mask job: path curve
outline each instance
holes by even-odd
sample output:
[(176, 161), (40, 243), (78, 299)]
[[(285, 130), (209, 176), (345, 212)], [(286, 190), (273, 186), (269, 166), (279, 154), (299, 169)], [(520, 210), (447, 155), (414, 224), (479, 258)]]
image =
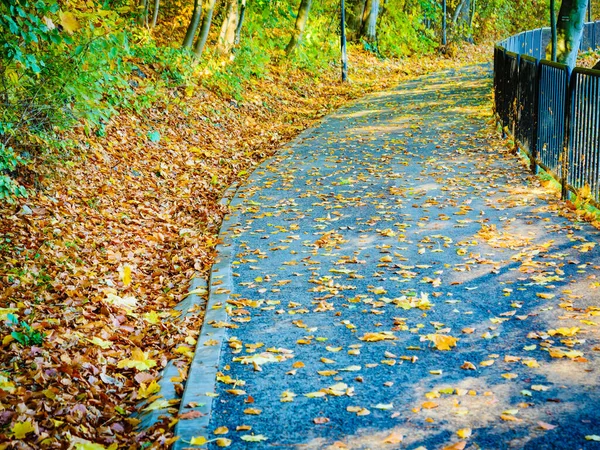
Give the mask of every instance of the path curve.
[(176, 448), (186, 448), (206, 437), (209, 449), (228, 444), (233, 448), (350, 448), (355, 449), (406, 448), (567, 449), (600, 447), (599, 378), (600, 255), (597, 229), (562, 217), (560, 202), (525, 171), (527, 165), (494, 141), (490, 109), (491, 73), (486, 65), (420, 77), (391, 91), (370, 95), (331, 115), (254, 172), (246, 184), (238, 190), (222, 230), (219, 261), (213, 270), (208, 312), (183, 399)]

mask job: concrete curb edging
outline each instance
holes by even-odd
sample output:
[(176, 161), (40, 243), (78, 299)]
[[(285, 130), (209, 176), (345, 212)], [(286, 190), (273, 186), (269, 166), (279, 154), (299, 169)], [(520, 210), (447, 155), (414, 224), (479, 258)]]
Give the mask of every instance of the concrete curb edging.
[[(148, 429), (158, 422), (164, 416), (171, 417), (173, 409), (178, 407), (174, 405), (180, 400), (175, 388), (176, 383), (170, 380), (180, 376), (179, 370), (171, 359), (162, 371), (160, 380), (158, 382), (160, 389), (159, 394), (166, 400), (173, 404), (173, 407), (161, 408), (146, 412), (137, 413), (137, 418), (141, 420), (139, 427), (141, 429)], [(188, 294), (174, 309), (181, 312), (181, 316), (177, 319), (182, 320), (193, 314), (193, 310), (206, 302), (205, 295), (201, 291), (206, 291), (207, 285), (205, 279), (198, 277), (194, 277), (190, 284)], [(145, 400), (139, 405), (140, 409), (144, 406)]]
[[(225, 237), (229, 231), (231, 215), (227, 214), (224, 219), (219, 234), (220, 244), (216, 246), (217, 258), (211, 270), (210, 279), (208, 290), (209, 295), (204, 320), (196, 346), (194, 356), (189, 369), (187, 380), (179, 409), (179, 415), (193, 411), (197, 411), (201, 415), (193, 420), (179, 420), (175, 427), (174, 432), (179, 438), (172, 446), (173, 450), (183, 449), (190, 446), (189, 442), (195, 436), (207, 436), (213, 398), (210, 394), (214, 393), (218, 368), (220, 360), (222, 347), (226, 338), (226, 327), (213, 327), (213, 323), (227, 322), (228, 318), (225, 307), (230, 292), (231, 282), (231, 270), (230, 263), (232, 255), (231, 244), (226, 243)], [(219, 203), (223, 206), (229, 205), (237, 190), (239, 184), (235, 183), (227, 189)]]

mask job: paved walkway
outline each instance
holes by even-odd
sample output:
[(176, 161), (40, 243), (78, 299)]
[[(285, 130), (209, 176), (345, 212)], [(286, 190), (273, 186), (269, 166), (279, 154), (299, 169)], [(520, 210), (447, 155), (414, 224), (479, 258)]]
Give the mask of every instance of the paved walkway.
[(526, 165), (505, 149), (491, 148), (490, 104), (491, 74), (486, 66), (419, 78), (388, 92), (372, 95), (337, 112), (259, 169), (237, 193), (222, 233), (221, 257), (211, 280), (211, 303), (182, 404), (178, 449), (208, 438), (210, 448), (230, 444), (230, 448), (475, 449), (559, 449), (600, 448), (599, 380), (600, 260), (599, 232), (585, 224), (572, 222), (559, 214), (560, 204), (526, 173)]

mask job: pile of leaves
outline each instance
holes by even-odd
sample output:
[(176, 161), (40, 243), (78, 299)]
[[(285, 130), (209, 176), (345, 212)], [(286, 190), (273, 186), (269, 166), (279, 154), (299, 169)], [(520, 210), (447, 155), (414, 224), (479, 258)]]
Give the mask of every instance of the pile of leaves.
[[(339, 83), (337, 67), (316, 77), (285, 64), (270, 67), (268, 77), (253, 80), (244, 87), (243, 100), (237, 101), (198, 85), (163, 89), (161, 100), (140, 114), (125, 110), (113, 117), (101, 134), (90, 136), (76, 129), (64, 137), (77, 143), (67, 161), (51, 153), (32, 158), (19, 180), (29, 190), (29, 197), (0, 208), (0, 450), (13, 443), (19, 448), (99, 448), (167, 446), (175, 420), (166, 420), (147, 430), (136, 429), (139, 422), (132, 414), (161, 395), (157, 381), (166, 362), (173, 359), (180, 372), (181, 391), (203, 317), (200, 309), (182, 320), (173, 308), (187, 295), (189, 282), (194, 276), (206, 278), (214, 258), (219, 226), (228, 209), (218, 203), (226, 188), (242, 180), (254, 167), (311, 124), (343, 103), (371, 91), (383, 89), (413, 75), (472, 62), (471, 58), (492, 53), (474, 48), (460, 53), (463, 61), (437, 57), (392, 62), (355, 50), (350, 58), (351, 83)], [(155, 78), (152, 65), (139, 66), (146, 84)]]

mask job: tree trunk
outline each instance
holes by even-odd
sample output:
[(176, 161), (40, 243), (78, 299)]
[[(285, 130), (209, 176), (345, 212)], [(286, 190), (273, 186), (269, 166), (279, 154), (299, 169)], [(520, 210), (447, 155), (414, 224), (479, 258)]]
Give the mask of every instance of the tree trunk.
[(550, 14), (551, 36), (551, 40), (549, 44), (551, 46), (551, 50), (550, 55), (551, 61), (556, 62), (557, 52), (556, 48), (557, 46), (557, 30), (556, 17), (555, 4), (555, 0), (550, 0)]
[(151, 25), (151, 28), (155, 28), (157, 21), (159, 11), (160, 1), (161, 0), (154, 0), (154, 4), (153, 17)]
[(200, 33), (194, 51), (196, 57), (199, 58), (203, 52), (208, 36), (212, 22), (212, 18), (214, 11), (216, 0), (205, 0), (203, 7), (203, 18)]
[(465, 4), (465, 1), (467, 0), (461, 0), (461, 1), (457, 6), (457, 7), (454, 12), (452, 19), (452, 23), (454, 27), (456, 25), (460, 14)]
[(246, 0), (241, 0), (240, 5), (240, 10), (239, 19), (235, 32), (234, 46), (235, 44), (236, 46), (240, 44), (241, 32), (242, 29), (245, 16), (246, 6)]
[(222, 24), (218, 41), (218, 51), (224, 55), (229, 53), (233, 47), (235, 39), (236, 30), (239, 19), (239, 9), (238, 0), (228, 0), (225, 17)]
[[(556, 57), (558, 62), (565, 64), (572, 68), (575, 66), (578, 52), (583, 34), (584, 23), (588, 0), (563, 0), (559, 11), (557, 25), (557, 36)], [(550, 44), (546, 50), (547, 56), (552, 52)]]
[(363, 17), (363, 28), (361, 31), (361, 36), (366, 38), (367, 42), (371, 43), (376, 42), (376, 28), (377, 20), (379, 12), (379, 0), (367, 0)]
[(200, 20), (202, 13), (201, 0), (194, 0), (194, 7), (191, 19), (186, 32), (182, 46), (184, 48), (191, 48), (193, 44), (194, 37), (196, 33)]
[(294, 30), (285, 51), (288, 56), (292, 53), (300, 42), (307, 22), (312, 2), (312, 0), (302, 0), (299, 7)]
[(351, 41), (358, 40), (360, 36), (360, 33), (363, 27), (363, 21), (362, 17), (365, 9), (367, 0), (360, 0), (348, 3), (348, 9), (352, 10), (348, 18), (348, 39)]
[(149, 8), (148, 4), (149, 0), (141, 0), (140, 17), (139, 15), (138, 22), (139, 26), (143, 26), (147, 24), (148, 6)]

